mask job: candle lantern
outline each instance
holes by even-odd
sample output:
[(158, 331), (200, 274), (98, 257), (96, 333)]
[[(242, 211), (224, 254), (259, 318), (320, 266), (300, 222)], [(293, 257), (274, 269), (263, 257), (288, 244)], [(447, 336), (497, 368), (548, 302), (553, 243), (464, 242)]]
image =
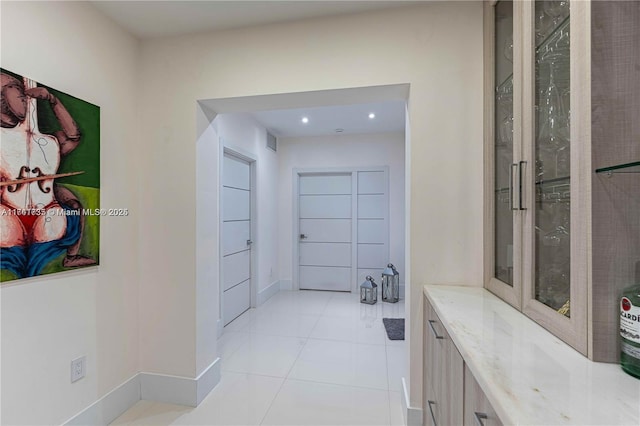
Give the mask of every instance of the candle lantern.
[(367, 276), (365, 281), (360, 285), (361, 295), (360, 299), (361, 303), (369, 304), (374, 305), (377, 301), (377, 285), (374, 280), (371, 276)]
[(389, 263), (382, 273), (382, 299), (384, 302), (395, 303), (399, 301), (399, 274), (395, 268), (393, 264)]

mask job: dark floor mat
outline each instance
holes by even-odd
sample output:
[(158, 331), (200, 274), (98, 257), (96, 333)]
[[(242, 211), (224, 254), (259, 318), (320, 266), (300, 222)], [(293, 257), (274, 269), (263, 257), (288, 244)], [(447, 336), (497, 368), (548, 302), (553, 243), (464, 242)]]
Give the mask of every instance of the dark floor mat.
[(404, 336), (405, 332), (404, 330), (405, 322), (405, 318), (383, 318), (383, 323), (386, 329), (387, 335), (390, 340), (404, 340)]

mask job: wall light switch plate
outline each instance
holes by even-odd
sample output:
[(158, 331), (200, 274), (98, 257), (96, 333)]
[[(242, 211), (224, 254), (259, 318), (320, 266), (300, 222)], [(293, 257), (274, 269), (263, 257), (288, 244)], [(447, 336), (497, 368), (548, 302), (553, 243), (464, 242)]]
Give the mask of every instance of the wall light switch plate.
[(86, 356), (84, 356), (71, 361), (71, 383), (75, 382), (84, 377), (86, 373)]

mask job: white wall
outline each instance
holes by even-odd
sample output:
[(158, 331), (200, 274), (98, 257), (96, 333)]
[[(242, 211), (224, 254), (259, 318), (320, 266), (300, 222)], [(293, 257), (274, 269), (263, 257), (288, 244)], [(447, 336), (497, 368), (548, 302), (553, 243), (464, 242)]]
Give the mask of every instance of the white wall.
[[(1, 66), (95, 104), (101, 106), (101, 208), (129, 208), (131, 215), (126, 218), (101, 217), (101, 266), (82, 270), (16, 281), (1, 289), (1, 350), (2, 424), (61, 424), (137, 372), (139, 348), (138, 307), (137, 222), (141, 214), (137, 204), (138, 159), (141, 147), (137, 132), (140, 124), (136, 116), (139, 93), (136, 60), (139, 46), (135, 39), (127, 35), (88, 4), (77, 2), (1, 2)], [(87, 356), (87, 376), (74, 384), (70, 384), (70, 360), (83, 355)]]
[(241, 153), (247, 153), (256, 160), (257, 221), (256, 232), (252, 237), (258, 257), (257, 275), (255, 278), (257, 291), (263, 290), (279, 278), (278, 261), (278, 241), (279, 237), (278, 226), (278, 167), (279, 162), (277, 153), (266, 147), (267, 130), (247, 114), (219, 114), (214, 120), (213, 124), (225, 146)]
[[(195, 362), (195, 292), (196, 172), (196, 132), (194, 106), (197, 100), (403, 83), (410, 83), (411, 153), (406, 165), (410, 172), (410, 269), (405, 276), (411, 286), (409, 293), (410, 398), (412, 406), (421, 406), (422, 348), (422, 285), (426, 283), (456, 283), (482, 285), (482, 2), (435, 2), (407, 8), (178, 37), (147, 41), (142, 44), (139, 94), (144, 101), (140, 122), (146, 155), (138, 162), (142, 172), (150, 175), (169, 168), (172, 172), (172, 180), (150, 179), (146, 184), (141, 207), (155, 213), (140, 223), (141, 320), (141, 367), (171, 374), (194, 376), (198, 369)], [(162, 312), (161, 333), (154, 322), (144, 319)]]
[(389, 224), (390, 236), (389, 247), (390, 259), (397, 267), (401, 273), (401, 278), (404, 283), (405, 249), (404, 245), (405, 227), (405, 175), (404, 133), (392, 134), (340, 135), (298, 138), (282, 138), (278, 139), (279, 169), (279, 222), (280, 236), (279, 247), (281, 276), (283, 280), (292, 280), (293, 219), (293, 169), (300, 168), (362, 167), (389, 166), (390, 210)]

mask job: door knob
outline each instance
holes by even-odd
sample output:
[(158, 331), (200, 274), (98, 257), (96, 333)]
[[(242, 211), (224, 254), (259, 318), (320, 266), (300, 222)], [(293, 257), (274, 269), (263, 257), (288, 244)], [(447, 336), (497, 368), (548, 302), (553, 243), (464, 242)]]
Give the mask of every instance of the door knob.
[(253, 244), (253, 241), (249, 239), (247, 240), (246, 241), (246, 245), (249, 246)]
[(303, 240), (301, 239), (306, 239), (308, 238), (306, 234), (300, 234), (300, 239)]

